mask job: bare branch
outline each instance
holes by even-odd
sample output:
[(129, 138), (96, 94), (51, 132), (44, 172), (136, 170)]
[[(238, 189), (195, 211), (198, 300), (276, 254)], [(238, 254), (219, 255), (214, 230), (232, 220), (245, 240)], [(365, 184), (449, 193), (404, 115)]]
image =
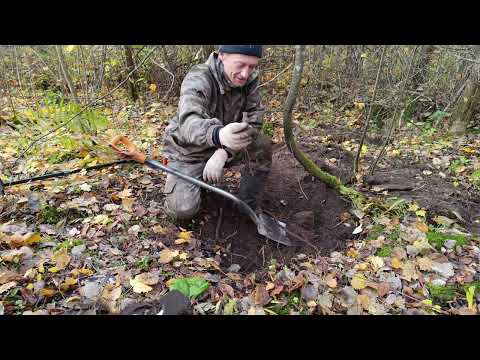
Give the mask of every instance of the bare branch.
[(165, 100), (173, 87), (175, 80), (175, 76), (172, 72), (167, 69), (162, 65), (158, 63), (155, 60), (151, 59), (152, 63), (153, 63), (159, 67), (163, 70), (167, 72), (171, 77), (172, 75), (172, 82), (169, 89), (168, 90), (164, 96), (162, 100)]
[(258, 88), (254, 89), (257, 90), (264, 86), (273, 81), (290, 68), (293, 64), (294, 63), (290, 63), (290, 64), (274, 77), (268, 81), (256, 87)]

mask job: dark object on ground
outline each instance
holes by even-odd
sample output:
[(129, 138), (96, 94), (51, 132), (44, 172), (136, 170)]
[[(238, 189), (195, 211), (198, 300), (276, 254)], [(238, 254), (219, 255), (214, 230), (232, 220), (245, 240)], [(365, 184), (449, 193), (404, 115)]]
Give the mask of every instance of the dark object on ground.
[(160, 299), (158, 303), (152, 304), (138, 304), (138, 303), (127, 306), (121, 313), (121, 315), (191, 315), (192, 313), (191, 302), (187, 297), (177, 290), (172, 290)]

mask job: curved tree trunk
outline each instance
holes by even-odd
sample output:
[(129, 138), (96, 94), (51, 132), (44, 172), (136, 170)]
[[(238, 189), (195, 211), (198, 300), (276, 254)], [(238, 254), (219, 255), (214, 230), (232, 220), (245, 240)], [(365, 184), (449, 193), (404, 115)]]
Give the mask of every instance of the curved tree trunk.
[(296, 46), (295, 61), (292, 80), (286, 102), (284, 112), (284, 118), (283, 122), (285, 139), (287, 146), (294, 156), (308, 172), (322, 181), (328, 186), (335, 189), (343, 195), (349, 197), (358, 206), (363, 200), (363, 196), (355, 190), (345, 186), (338, 178), (322, 170), (309, 158), (299, 149), (293, 135), (292, 111), (295, 104), (298, 93), (303, 70), (305, 48), (304, 44)]

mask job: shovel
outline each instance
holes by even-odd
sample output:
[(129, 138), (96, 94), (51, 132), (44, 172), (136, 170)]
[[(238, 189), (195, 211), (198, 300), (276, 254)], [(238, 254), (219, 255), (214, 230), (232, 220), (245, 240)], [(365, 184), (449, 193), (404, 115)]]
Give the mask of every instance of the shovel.
[[(167, 161), (163, 158), (163, 164), (151, 159), (147, 159), (145, 155), (137, 150), (135, 146), (129, 139), (122, 135), (118, 135), (112, 139), (110, 145), (122, 158), (136, 161), (141, 164), (144, 164), (151, 168), (169, 173), (193, 184), (216, 193), (232, 201), (245, 211), (253, 222), (256, 224), (258, 233), (275, 242), (288, 246), (292, 245), (291, 241), (287, 237), (285, 224), (280, 223), (271, 217), (262, 213), (256, 214), (252, 208), (248, 206), (245, 202), (228, 192), (177, 171), (167, 166)], [(123, 151), (116, 145), (122, 144), (126, 147), (127, 151)]]

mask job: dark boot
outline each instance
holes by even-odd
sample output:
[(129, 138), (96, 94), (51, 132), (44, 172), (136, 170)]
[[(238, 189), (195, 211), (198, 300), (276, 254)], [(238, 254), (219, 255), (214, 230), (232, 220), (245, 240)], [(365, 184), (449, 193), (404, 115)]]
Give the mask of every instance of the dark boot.
[[(243, 175), (240, 182), (238, 197), (250, 206), (254, 210), (256, 209), (259, 196), (261, 195), (264, 189), (265, 185), (268, 175), (268, 173), (259, 173), (257, 172), (255, 176), (244, 174)], [(242, 212), (243, 213), (242, 209), (238, 209)]]

